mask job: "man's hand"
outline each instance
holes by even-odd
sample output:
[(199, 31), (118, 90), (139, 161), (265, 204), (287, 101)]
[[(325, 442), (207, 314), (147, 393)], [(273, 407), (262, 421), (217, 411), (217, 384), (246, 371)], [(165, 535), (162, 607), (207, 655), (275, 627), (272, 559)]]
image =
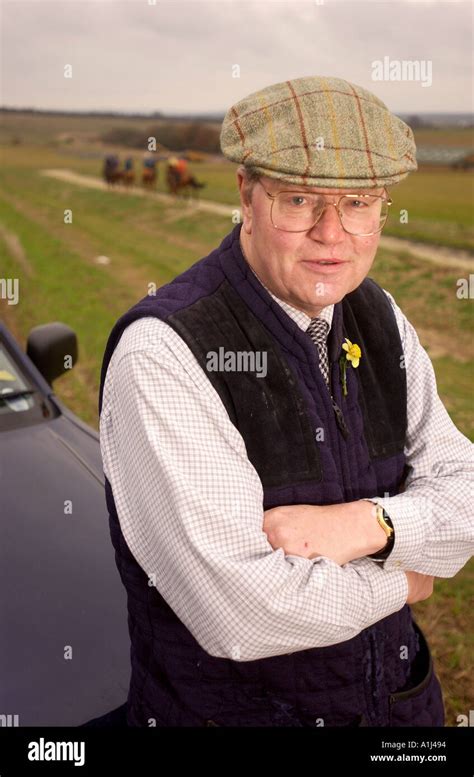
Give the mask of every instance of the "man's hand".
[(319, 556), (328, 557), (340, 565), (376, 552), (385, 546), (386, 536), (383, 530), (376, 521), (374, 507), (371, 503), (362, 500), (354, 502), (323, 506), (307, 505), (298, 505), (275, 507), (264, 512), (263, 530), (266, 534), (270, 543), (274, 549), (283, 548), (286, 554), (298, 555), (309, 559)]
[(405, 571), (408, 582), (408, 591), (407, 604), (411, 604), (428, 599), (433, 594), (434, 578), (435, 577), (411, 571)]

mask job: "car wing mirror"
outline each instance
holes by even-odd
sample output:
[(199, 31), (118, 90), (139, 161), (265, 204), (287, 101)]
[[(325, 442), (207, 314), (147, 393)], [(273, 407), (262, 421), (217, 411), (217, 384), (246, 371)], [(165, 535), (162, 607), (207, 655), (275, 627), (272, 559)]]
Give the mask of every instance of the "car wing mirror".
[(60, 322), (54, 322), (34, 327), (28, 335), (26, 353), (49, 384), (69, 369), (77, 362), (78, 354), (78, 346), (76, 333), (70, 327)]

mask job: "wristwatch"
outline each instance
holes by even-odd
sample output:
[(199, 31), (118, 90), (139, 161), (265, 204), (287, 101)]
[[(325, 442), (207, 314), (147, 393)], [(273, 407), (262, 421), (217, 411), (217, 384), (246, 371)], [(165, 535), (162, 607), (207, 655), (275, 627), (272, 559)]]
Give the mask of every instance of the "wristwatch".
[(384, 531), (387, 537), (387, 541), (384, 547), (375, 553), (368, 555), (369, 558), (380, 561), (385, 561), (392, 550), (394, 543), (394, 539), (395, 533), (392, 521), (387, 513), (381, 505), (370, 500), (366, 500), (375, 506), (376, 519)]

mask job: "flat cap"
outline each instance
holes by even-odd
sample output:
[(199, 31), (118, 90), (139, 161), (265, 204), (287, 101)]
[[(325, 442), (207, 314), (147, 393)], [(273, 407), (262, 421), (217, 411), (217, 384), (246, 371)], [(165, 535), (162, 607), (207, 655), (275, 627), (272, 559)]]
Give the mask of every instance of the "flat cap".
[(291, 183), (328, 188), (367, 188), (393, 185), (407, 176), (409, 172), (417, 169), (415, 144), (412, 130), (406, 123), (390, 112), (381, 100), (365, 89), (342, 79), (319, 76), (310, 76), (286, 81), (269, 86), (242, 99), (228, 110), (223, 123), (220, 138), (222, 153), (232, 161), (256, 168), (261, 174)]

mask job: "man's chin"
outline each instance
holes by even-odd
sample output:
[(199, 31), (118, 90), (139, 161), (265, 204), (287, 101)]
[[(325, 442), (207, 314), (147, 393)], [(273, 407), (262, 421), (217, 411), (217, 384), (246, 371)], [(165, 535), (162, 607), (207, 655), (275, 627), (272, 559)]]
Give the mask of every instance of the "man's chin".
[(304, 290), (303, 299), (312, 306), (323, 307), (336, 304), (342, 301), (346, 295), (355, 290), (362, 282), (365, 279), (363, 278), (357, 280), (353, 278), (351, 283), (346, 282), (341, 282), (335, 279), (333, 280), (325, 279), (313, 284), (314, 292), (308, 296), (308, 289), (307, 284)]
[(316, 292), (307, 302), (312, 306), (322, 308), (339, 303), (349, 292), (344, 288), (336, 288), (325, 288), (323, 293)]

